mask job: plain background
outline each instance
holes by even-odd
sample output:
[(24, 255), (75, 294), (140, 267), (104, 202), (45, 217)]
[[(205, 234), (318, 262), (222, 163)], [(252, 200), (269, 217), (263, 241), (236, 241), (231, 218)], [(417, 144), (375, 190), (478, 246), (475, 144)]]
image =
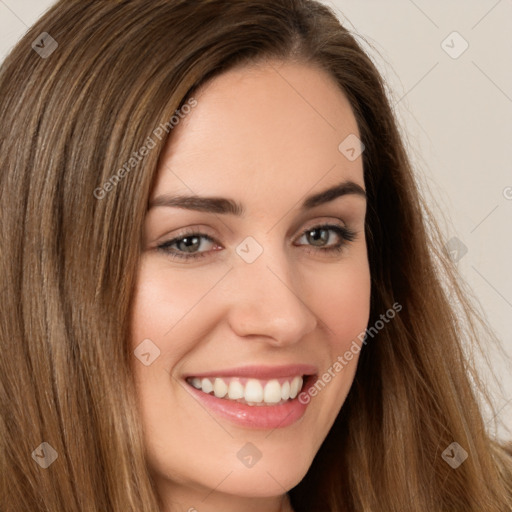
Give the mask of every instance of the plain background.
[[(456, 237), (449, 247), (457, 249), (454, 255), (462, 275), (472, 288), (490, 322), (512, 359), (512, 273), (511, 269), (512, 237), (512, 0), (387, 0), (324, 0), (335, 12), (344, 25), (355, 33), (375, 62), (389, 85), (393, 105), (407, 139), (409, 152), (434, 211), (444, 222), (446, 240)], [(54, 0), (0, 0), (0, 61), (49, 6)], [(493, 371), (503, 388), (494, 392), (499, 420), (512, 428), (512, 369), (492, 346), (488, 346)], [(499, 429), (500, 436), (510, 437), (510, 433)]]

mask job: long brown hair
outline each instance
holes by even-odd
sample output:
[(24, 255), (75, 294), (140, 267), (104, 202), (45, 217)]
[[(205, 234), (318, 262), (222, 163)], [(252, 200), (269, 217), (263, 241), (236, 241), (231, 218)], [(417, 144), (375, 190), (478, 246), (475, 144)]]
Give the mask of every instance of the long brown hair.
[[(0, 237), (2, 278), (0, 388), (1, 512), (74, 511), (157, 512), (160, 503), (147, 468), (132, 373), (128, 326), (142, 240), (141, 233), (151, 187), (166, 138), (152, 137), (156, 145), (99, 200), (94, 192), (105, 185), (145, 143), (158, 126), (166, 124), (200, 85), (227, 69), (267, 59), (292, 60), (322, 67), (335, 79), (351, 103), (365, 148), (363, 162), (368, 201), (366, 232), (372, 282), (371, 325), (396, 301), (404, 307), (398, 316), (364, 346), (350, 394), (305, 478), (289, 492), (295, 511), (429, 512), (433, 511), (500, 512), (512, 509), (512, 456), (486, 432), (478, 398), (486, 393), (464, 348), (469, 341), (478, 344), (483, 324), (466, 296), (453, 267), (442, 250), (440, 236), (420, 196), (383, 84), (375, 66), (329, 8), (312, 0), (152, 0), (60, 0), (27, 32), (0, 68), (0, 200), (1, 204)], [(469, 457), (454, 470), (441, 454), (454, 441), (467, 451)], [(45, 469), (36, 460), (49, 452), (58, 458)], [(465, 322), (449, 300), (455, 299), (461, 304)]]

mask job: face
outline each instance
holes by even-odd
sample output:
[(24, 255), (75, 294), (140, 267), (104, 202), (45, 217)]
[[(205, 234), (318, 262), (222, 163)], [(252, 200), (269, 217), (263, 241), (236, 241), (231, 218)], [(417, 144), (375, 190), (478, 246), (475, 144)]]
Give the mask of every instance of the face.
[[(352, 349), (352, 360), (343, 357), (369, 322), (370, 279), (364, 228), (366, 208), (362, 158), (338, 148), (343, 141), (353, 148), (359, 130), (347, 99), (325, 71), (303, 64), (270, 62), (221, 74), (194, 95), (198, 105), (174, 128), (162, 157), (144, 226), (144, 248), (139, 269), (132, 324), (133, 364), (150, 468), (162, 495), (173, 496), (184, 510), (194, 507), (202, 511), (222, 496), (267, 500), (285, 493), (302, 479), (341, 408), (352, 383), (359, 353)], [(318, 195), (331, 188), (337, 193)], [(307, 392), (317, 381), (316, 392)]]

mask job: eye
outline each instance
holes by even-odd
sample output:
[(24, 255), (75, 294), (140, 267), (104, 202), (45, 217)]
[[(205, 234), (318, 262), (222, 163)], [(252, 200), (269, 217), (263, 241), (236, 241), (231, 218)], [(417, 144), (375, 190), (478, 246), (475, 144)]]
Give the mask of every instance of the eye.
[[(178, 236), (157, 246), (157, 250), (162, 251), (173, 259), (178, 259), (191, 260), (208, 256), (211, 251), (215, 251), (222, 248), (213, 238), (204, 233), (192, 231), (186, 231)], [(305, 251), (323, 254), (328, 253), (338, 253), (342, 251), (345, 246), (356, 238), (356, 233), (345, 226), (330, 224), (316, 226), (309, 228), (303, 232), (299, 239), (305, 238), (310, 245)], [(204, 248), (203, 241), (209, 242), (205, 245), (212, 244), (216, 247), (210, 250), (199, 251), (199, 248)], [(333, 232), (339, 241), (335, 243), (330, 242)]]
[[(345, 226), (330, 224), (326, 224), (309, 228), (302, 234), (301, 239), (305, 237), (308, 242), (313, 245), (307, 248), (307, 252), (334, 253), (338, 253), (342, 251), (348, 243), (353, 241), (356, 237), (356, 233)], [(339, 239), (339, 241), (333, 245), (328, 243), (333, 232)]]
[[(198, 248), (202, 246), (202, 241), (205, 240), (211, 244), (215, 244), (215, 240), (207, 234), (192, 231), (188, 231), (183, 233), (178, 237), (160, 244), (157, 249), (162, 251), (169, 255), (172, 259), (177, 258), (190, 259), (202, 257), (207, 255), (207, 252), (195, 252)], [(174, 245), (177, 249), (171, 249)]]

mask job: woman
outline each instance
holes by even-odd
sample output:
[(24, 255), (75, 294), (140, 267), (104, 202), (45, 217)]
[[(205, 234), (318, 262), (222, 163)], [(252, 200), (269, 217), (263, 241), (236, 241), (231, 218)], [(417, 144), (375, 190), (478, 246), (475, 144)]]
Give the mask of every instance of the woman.
[[(480, 334), (474, 313), (442, 251), (436, 231), (421, 200), (380, 77), (373, 64), (328, 8), (310, 0), (101, 2), (65, 0), (44, 15), (9, 55), (1, 69), (1, 216), (3, 296), (1, 314), (2, 382), (2, 511), (318, 511), (503, 511), (512, 509), (512, 453), (487, 434), (474, 384), (480, 383), (462, 348)], [(461, 302), (464, 321), (450, 301)]]

